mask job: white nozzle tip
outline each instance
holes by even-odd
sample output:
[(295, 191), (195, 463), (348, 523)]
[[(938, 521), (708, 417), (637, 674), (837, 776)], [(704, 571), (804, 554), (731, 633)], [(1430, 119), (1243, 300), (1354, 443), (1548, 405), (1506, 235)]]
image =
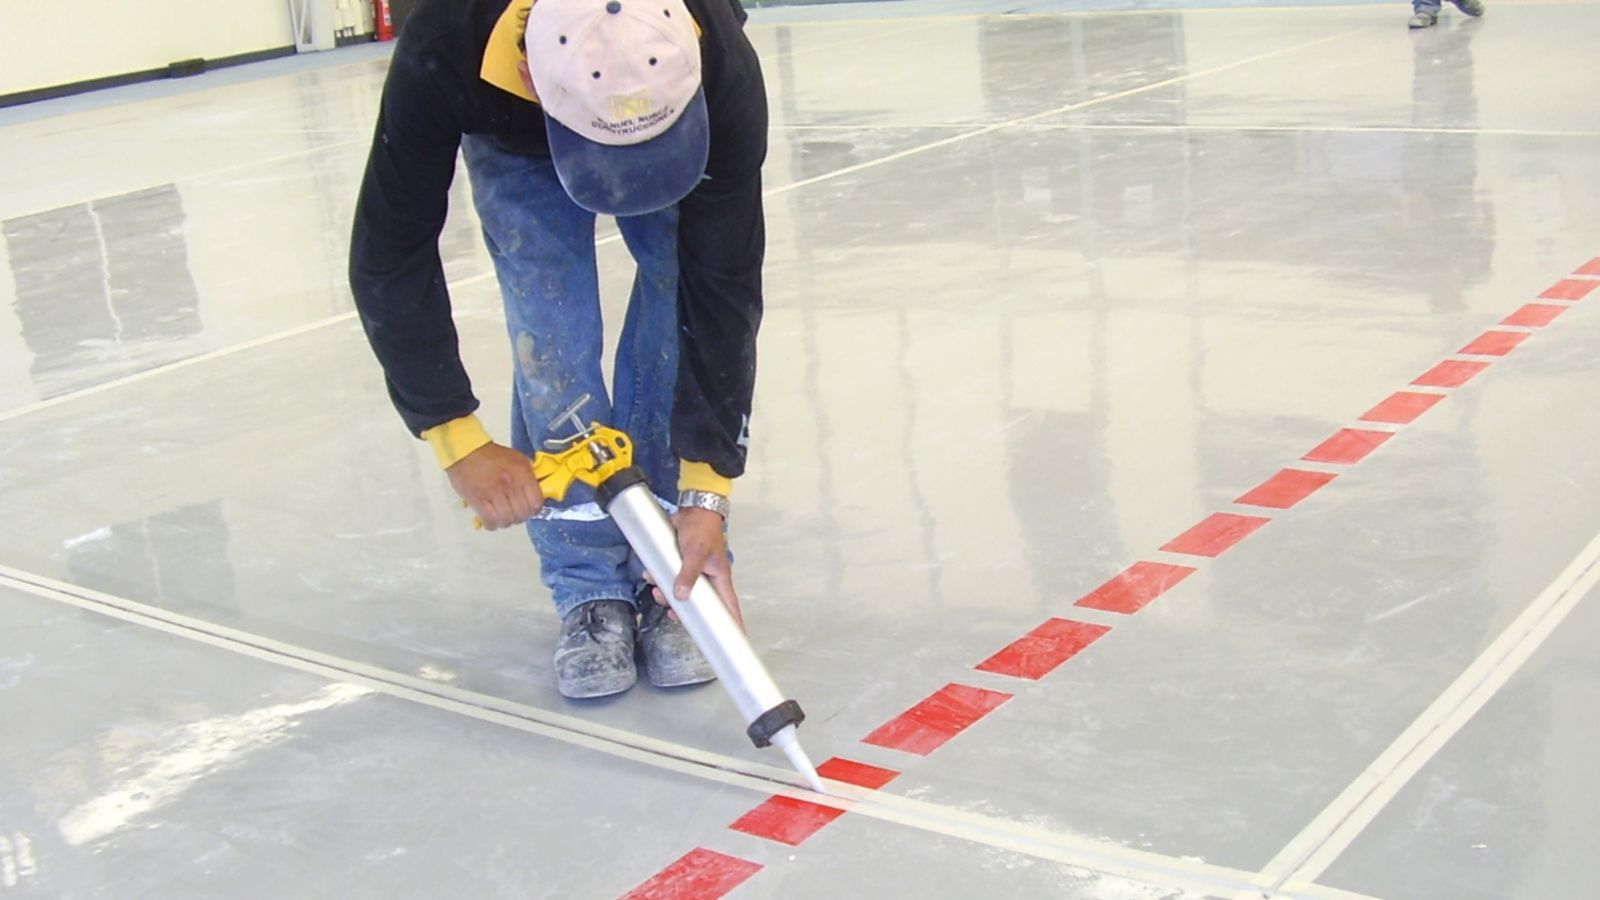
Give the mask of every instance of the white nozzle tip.
[(817, 770), (799, 743), (795, 727), (791, 723), (772, 735), (772, 742), (782, 750), (794, 768), (802, 775), (813, 790), (819, 793), (827, 793)]

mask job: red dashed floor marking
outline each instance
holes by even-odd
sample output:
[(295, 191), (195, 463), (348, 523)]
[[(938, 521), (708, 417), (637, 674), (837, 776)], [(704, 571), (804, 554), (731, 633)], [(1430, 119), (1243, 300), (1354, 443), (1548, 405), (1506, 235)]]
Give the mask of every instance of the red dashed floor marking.
[(1052, 618), (975, 667), (982, 671), (1031, 680), (1038, 680), (1081, 651), (1109, 631), (1110, 627), (1059, 618)]
[(622, 900), (714, 900), (723, 896), (762, 869), (761, 864), (702, 848), (695, 848), (622, 897)]
[(1144, 561), (1140, 561), (1123, 571), (1077, 602), (1076, 606), (1132, 615), (1193, 573), (1195, 569), (1191, 567)]
[(793, 846), (797, 846), (825, 826), (844, 814), (845, 810), (784, 796), (772, 796), (729, 826), (734, 830)]
[(900, 775), (898, 771), (836, 757), (828, 760), (818, 766), (818, 773), (824, 778), (874, 790), (882, 787)]
[(1233, 502), (1237, 504), (1259, 506), (1277, 509), (1289, 509), (1336, 478), (1335, 473), (1329, 473), (1286, 468)]
[(1597, 283), (1592, 281), (1572, 279), (1564, 279), (1549, 288), (1538, 296), (1542, 299), (1549, 299), (1567, 301), (1578, 301), (1582, 299), (1597, 287)]
[(1575, 274), (1600, 277), (1600, 257), (1596, 257), (1577, 270)]
[(1527, 332), (1509, 332), (1492, 330), (1484, 333), (1457, 352), (1462, 354), (1499, 356), (1504, 356), (1513, 350), (1530, 336)]
[(1541, 327), (1546, 326), (1569, 307), (1546, 304), (1531, 303), (1524, 306), (1503, 320), (1498, 324), (1529, 327)]
[(1429, 409), (1444, 399), (1444, 395), (1438, 394), (1403, 391), (1394, 394), (1362, 415), (1360, 420), (1396, 424), (1409, 424)]
[(1270, 521), (1268, 518), (1217, 512), (1161, 547), (1163, 551), (1213, 558), (1226, 551)]
[(1308, 461), (1347, 465), (1357, 463), (1393, 436), (1393, 432), (1361, 429), (1342, 429), (1333, 436), (1301, 458)]
[(951, 683), (877, 729), (863, 739), (865, 743), (925, 756), (932, 752), (1011, 698), (1013, 694)]
[(1482, 361), (1447, 360), (1440, 363), (1410, 383), (1414, 385), (1444, 388), (1453, 388), (1461, 386), (1477, 374), (1488, 367), (1490, 363)]
[[(772, 796), (730, 825), (731, 829), (795, 847), (845, 813), (841, 809), (783, 796)], [(875, 790), (892, 781), (899, 773), (895, 771), (839, 758), (832, 758), (817, 767), (821, 777)]]

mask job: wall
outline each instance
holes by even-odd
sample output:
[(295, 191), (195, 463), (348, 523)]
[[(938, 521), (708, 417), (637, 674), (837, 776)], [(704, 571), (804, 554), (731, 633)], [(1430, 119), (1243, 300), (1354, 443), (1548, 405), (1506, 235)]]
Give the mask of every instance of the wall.
[(162, 68), (174, 61), (199, 57), (213, 59), (290, 46), (295, 44), (288, 0), (75, 0), (66, 4), (36, 0), (0, 0), (0, 96)]

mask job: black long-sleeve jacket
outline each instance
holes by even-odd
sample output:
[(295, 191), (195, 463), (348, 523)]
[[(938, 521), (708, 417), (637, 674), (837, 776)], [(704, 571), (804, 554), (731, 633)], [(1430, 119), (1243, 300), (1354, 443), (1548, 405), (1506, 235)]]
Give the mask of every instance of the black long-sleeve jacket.
[[(413, 434), (473, 413), (479, 405), (461, 361), (438, 245), (462, 134), (486, 135), (508, 151), (549, 156), (542, 112), (524, 93), (514, 74), (521, 28), (509, 26), (528, 0), (423, 0), (408, 19), (396, 46), (384, 87), (376, 131), (355, 213), (350, 258), (350, 281), (359, 315), (384, 372), (392, 400)], [(758, 59), (742, 30), (746, 15), (738, 0), (684, 0), (701, 30), (702, 76), (712, 133), (706, 179), (679, 204), (679, 292), (680, 360), (673, 411), (672, 449), (680, 458), (706, 463), (728, 479), (743, 473), (756, 361), (756, 335), (762, 311), (761, 272), (765, 241), (760, 174), (767, 147), (767, 105)]]

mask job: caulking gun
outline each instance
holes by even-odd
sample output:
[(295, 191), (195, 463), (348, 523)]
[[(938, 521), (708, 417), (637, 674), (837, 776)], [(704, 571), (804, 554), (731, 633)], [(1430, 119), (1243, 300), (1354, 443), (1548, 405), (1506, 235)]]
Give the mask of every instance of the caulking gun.
[(585, 427), (577, 412), (591, 398), (586, 394), (551, 423), (552, 430), (568, 421), (576, 432), (568, 438), (547, 442), (553, 452), (536, 452), (532, 468), (546, 499), (560, 501), (575, 481), (594, 487), (597, 502), (616, 524), (657, 585), (709, 664), (746, 723), (746, 733), (757, 748), (776, 745), (815, 791), (824, 791), (817, 770), (798, 742), (797, 727), (805, 717), (798, 703), (783, 696), (752, 647), (749, 640), (707, 579), (698, 577), (686, 601), (674, 597), (671, 588), (683, 565), (674, 528), (651, 490), (642, 470), (632, 465), (632, 441), (622, 432), (594, 421)]

